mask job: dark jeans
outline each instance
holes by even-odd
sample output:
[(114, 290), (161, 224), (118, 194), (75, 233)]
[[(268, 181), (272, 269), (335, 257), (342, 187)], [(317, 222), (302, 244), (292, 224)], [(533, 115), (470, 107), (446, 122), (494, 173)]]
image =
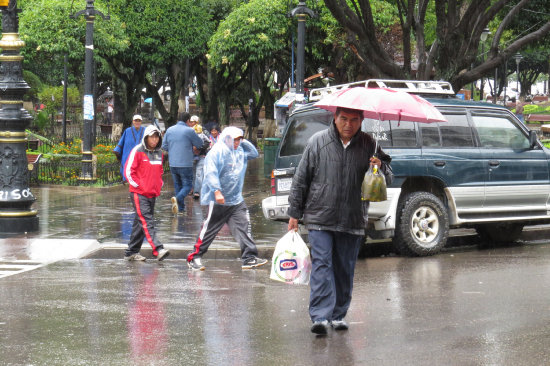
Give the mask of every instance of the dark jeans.
[(353, 282), (355, 266), (360, 247), (363, 241), (363, 236), (355, 235), (333, 231), (309, 230), (309, 240), (311, 245), (312, 269), (310, 280), (310, 296), (309, 313), (312, 321), (323, 320), (340, 320), (345, 317), (350, 306), (353, 287)]
[(184, 199), (189, 193), (193, 187), (193, 167), (169, 167), (173, 178), (175, 192), (175, 196), (177, 200), (180, 213), (184, 210), (185, 206)]

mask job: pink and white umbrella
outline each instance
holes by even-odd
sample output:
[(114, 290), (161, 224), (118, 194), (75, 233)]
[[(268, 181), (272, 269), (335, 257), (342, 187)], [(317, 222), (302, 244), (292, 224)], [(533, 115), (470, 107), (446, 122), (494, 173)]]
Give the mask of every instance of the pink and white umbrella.
[(314, 104), (316, 106), (335, 113), (337, 108), (346, 108), (360, 110), (364, 112), (364, 117), (377, 120), (410, 121), (423, 123), (442, 122), (446, 122), (445, 118), (430, 102), (419, 96), (400, 91), (384, 88), (376, 88), (354, 87), (341, 90), (326, 97)]

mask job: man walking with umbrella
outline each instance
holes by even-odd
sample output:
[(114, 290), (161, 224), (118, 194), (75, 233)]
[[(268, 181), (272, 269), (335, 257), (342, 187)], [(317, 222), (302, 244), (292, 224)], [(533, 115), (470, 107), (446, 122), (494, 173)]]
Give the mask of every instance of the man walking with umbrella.
[(364, 240), (365, 220), (368, 208), (361, 200), (361, 187), (364, 176), (370, 165), (376, 165), (386, 177), (386, 182), (391, 183), (392, 176), (389, 164), (391, 160), (376, 144), (373, 138), (360, 130), (363, 117), (363, 110), (338, 107), (334, 112), (334, 121), (327, 130), (316, 133), (310, 139), (294, 176), (289, 197), (289, 230), (298, 230), (298, 219), (303, 220), (309, 232), (309, 239), (311, 246), (312, 264), (309, 312), (312, 323), (311, 332), (320, 335), (326, 334), (330, 325), (336, 330), (348, 330), (348, 325), (344, 319), (351, 301), (355, 265), (360, 247)]

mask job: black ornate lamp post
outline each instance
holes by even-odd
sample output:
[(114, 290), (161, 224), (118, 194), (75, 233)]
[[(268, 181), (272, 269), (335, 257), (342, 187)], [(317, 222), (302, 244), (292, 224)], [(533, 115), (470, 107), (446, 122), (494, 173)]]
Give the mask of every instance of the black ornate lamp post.
[(37, 231), (38, 227), (37, 211), (30, 209), (35, 199), (29, 188), (29, 182), (26, 153), (26, 129), (33, 118), (23, 107), (23, 96), (30, 88), (24, 80), (22, 72), (22, 57), (19, 51), (25, 44), (19, 37), (18, 29), (19, 25), (18, 18), (17, 0), (0, 0), (0, 8), (2, 12), (2, 37), (0, 44), (2, 51), (0, 55), (0, 212), (0, 233), (19, 233)]
[(297, 54), (296, 77), (296, 90), (297, 100), (301, 102), (300, 97), (303, 101), (304, 89), (304, 82), (305, 64), (304, 60), (305, 50), (305, 26), (306, 16), (314, 17), (316, 16), (315, 12), (310, 9), (306, 7), (305, 1), (300, 1), (297, 7), (291, 11), (291, 17), (297, 17), (298, 21), (298, 33)]
[(88, 183), (94, 180), (93, 174), (92, 159), (93, 155), (92, 150), (92, 136), (95, 134), (92, 130), (94, 119), (94, 114), (93, 71), (93, 42), (94, 22), (96, 15), (101, 15), (105, 20), (110, 18), (94, 8), (94, 0), (86, 0), (86, 8), (71, 16), (75, 18), (83, 14), (86, 20), (85, 69), (84, 98), (83, 106), (84, 116), (84, 128), (82, 142), (82, 170), (79, 180), (84, 183)]

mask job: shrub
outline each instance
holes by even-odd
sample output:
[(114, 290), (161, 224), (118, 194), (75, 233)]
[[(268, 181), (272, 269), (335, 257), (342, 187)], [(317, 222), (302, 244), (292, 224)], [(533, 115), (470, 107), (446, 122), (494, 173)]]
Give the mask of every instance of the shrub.
[(544, 109), (539, 107), (540, 106), (532, 104), (528, 104), (524, 106), (524, 114), (529, 114), (538, 113), (544, 111)]

